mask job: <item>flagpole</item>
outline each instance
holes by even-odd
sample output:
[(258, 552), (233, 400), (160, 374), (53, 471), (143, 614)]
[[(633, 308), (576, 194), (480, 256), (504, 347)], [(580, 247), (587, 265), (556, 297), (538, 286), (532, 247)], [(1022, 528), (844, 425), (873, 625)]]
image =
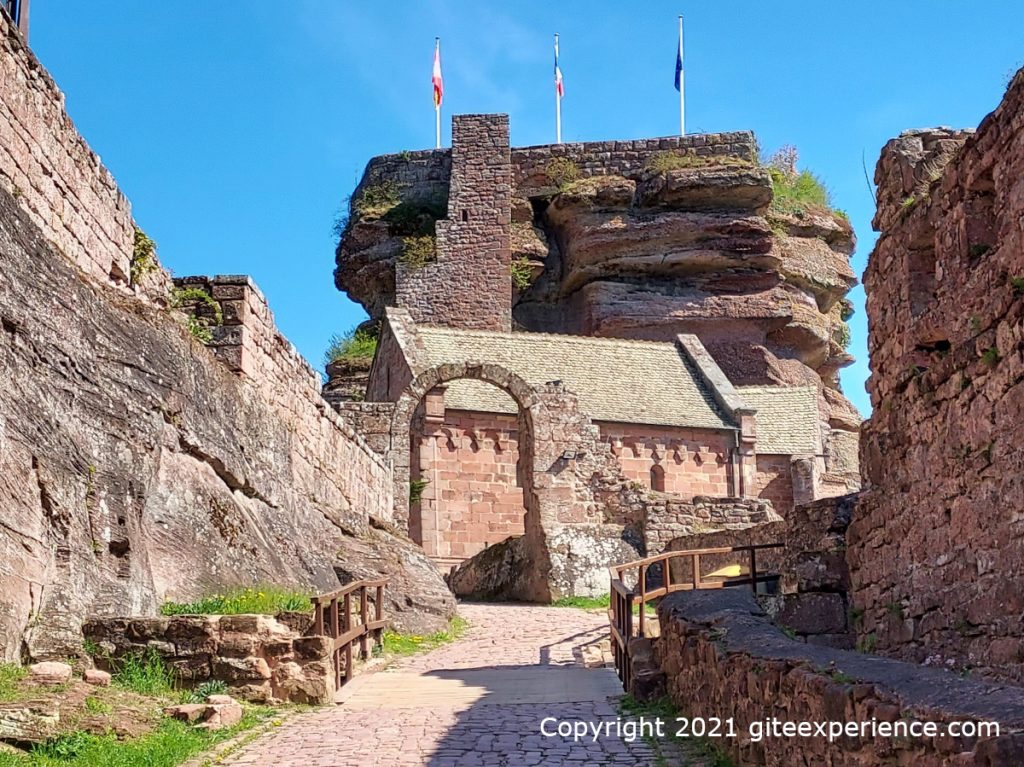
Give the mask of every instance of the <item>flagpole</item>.
[[(441, 149), (441, 128), (440, 101), (435, 102), (435, 118), (436, 140), (436, 148)], [(440, 48), (439, 36), (435, 40), (436, 51), (435, 54), (435, 60), (439, 59), (439, 46)]]
[[(679, 77), (680, 119), (680, 136), (685, 136), (685, 106), (684, 67), (680, 67)], [(683, 55), (683, 43), (684, 39), (683, 26), (683, 16), (679, 15), (679, 47), (680, 61), (682, 61)]]
[[(556, 83), (555, 93), (556, 107), (556, 143), (562, 143), (561, 136), (561, 97)], [(554, 36), (554, 41), (556, 68), (557, 69), (558, 56), (559, 50), (559, 36), (556, 32)]]

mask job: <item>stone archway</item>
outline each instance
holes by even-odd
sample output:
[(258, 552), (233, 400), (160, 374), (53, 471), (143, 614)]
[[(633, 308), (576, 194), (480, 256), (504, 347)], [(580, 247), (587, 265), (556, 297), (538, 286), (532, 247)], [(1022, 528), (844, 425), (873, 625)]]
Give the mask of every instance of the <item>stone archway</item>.
[(518, 405), (520, 424), (519, 428), (520, 460), (524, 468), (523, 477), (524, 505), (526, 509), (526, 529), (530, 529), (531, 517), (537, 521), (533, 490), (533, 442), (535, 414), (533, 410), (539, 400), (537, 393), (526, 381), (504, 367), (492, 364), (448, 363), (431, 368), (419, 374), (406, 388), (396, 403), (390, 430), (390, 453), (393, 462), (394, 478), (394, 520), (408, 532), (409, 522), (409, 486), (411, 474), (410, 440), (413, 417), (418, 405), (431, 390), (446, 383), (461, 379), (479, 380), (497, 387), (509, 395)]
[(408, 532), (412, 424), (418, 405), (432, 389), (461, 378), (486, 382), (506, 392), (519, 406), (519, 444), (525, 514), (523, 536), (492, 547), (471, 560), (493, 560), (500, 585), (487, 593), (492, 597), (544, 602), (563, 596), (605, 593), (607, 589), (607, 567), (614, 562), (636, 559), (643, 545), (626, 530), (625, 520), (636, 502), (608, 445), (600, 439), (599, 430), (580, 409), (576, 395), (556, 381), (534, 387), (502, 365), (465, 362), (440, 364), (418, 374), (398, 398), (391, 423), (390, 450), (395, 484), (394, 521)]

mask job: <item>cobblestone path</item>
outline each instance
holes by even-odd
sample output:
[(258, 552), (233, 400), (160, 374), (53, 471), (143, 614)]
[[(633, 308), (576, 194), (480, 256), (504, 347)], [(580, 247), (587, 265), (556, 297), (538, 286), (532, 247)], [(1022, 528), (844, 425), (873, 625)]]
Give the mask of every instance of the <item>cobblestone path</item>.
[(459, 611), (471, 623), (465, 635), (455, 643), (405, 661), (385, 671), (359, 676), (345, 688), (343, 704), (295, 718), (222, 762), (233, 767), (396, 767), (418, 765), (433, 767), (602, 765), (644, 767), (679, 763), (674, 759), (660, 761), (654, 747), (640, 738), (630, 744), (617, 737), (577, 744), (568, 739), (541, 735), (541, 720), (548, 716), (563, 720), (614, 721), (618, 715), (617, 700), (622, 691), (612, 670), (584, 668), (580, 662), (580, 648), (601, 638), (607, 629), (604, 615), (579, 610), (536, 606), (464, 604)]

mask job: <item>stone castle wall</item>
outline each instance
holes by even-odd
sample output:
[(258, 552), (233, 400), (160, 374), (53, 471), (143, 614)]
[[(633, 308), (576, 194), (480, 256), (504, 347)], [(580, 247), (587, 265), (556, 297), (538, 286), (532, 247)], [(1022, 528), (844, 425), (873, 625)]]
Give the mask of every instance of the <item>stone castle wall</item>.
[(524, 532), (524, 515), (523, 489), (518, 478), (518, 419), (514, 416), (448, 410), (442, 422), (429, 424), (417, 435), (418, 463), (414, 462), (414, 479), (426, 481), (420, 502), (410, 505), (409, 535), (433, 558), (450, 562), (460, 562), (476, 554), (484, 548)]
[[(565, 143), (512, 148), (510, 154), (514, 191), (519, 196), (525, 196), (531, 187), (551, 186), (547, 174), (549, 161), (557, 156), (572, 160), (583, 177), (612, 175), (635, 176), (642, 172), (651, 157), (661, 152), (688, 151), (703, 157), (729, 157), (752, 159), (756, 154), (756, 144), (750, 131), (720, 133), (628, 140)], [(399, 186), (403, 194), (418, 202), (430, 202), (448, 197), (452, 165), (452, 149), (436, 149), (377, 156), (368, 161), (362, 182), (352, 197), (356, 197), (368, 186), (390, 181)]]
[[(764, 500), (715, 497), (696, 497), (683, 499), (658, 493), (651, 493), (644, 499), (643, 527), (646, 555), (651, 556), (673, 549), (675, 543), (680, 549), (710, 547), (725, 544), (706, 544), (704, 539), (722, 531), (735, 531), (738, 536), (741, 531), (757, 530), (762, 526), (781, 522), (781, 518), (775, 513), (770, 502)], [(705, 573), (718, 568), (705, 568)]]
[[(197, 287), (205, 291), (221, 308), (222, 326), (212, 328), (213, 340), (209, 346), (215, 356), (233, 372), (253, 384), (263, 401), (281, 417), (294, 438), (292, 449), (297, 460), (293, 467), (295, 481), (318, 489), (318, 494), (327, 502), (340, 505), (350, 504), (360, 512), (380, 520), (390, 520), (392, 513), (392, 496), (381, 489), (391, 486), (390, 470), (379, 450), (371, 448), (352, 425), (365, 423), (366, 417), (344, 420), (322, 397), (322, 378), (279, 331), (265, 297), (249, 277), (242, 275), (222, 275), (213, 277), (189, 277), (175, 280), (182, 287)], [(194, 312), (204, 308), (201, 304), (190, 307)]]
[(512, 150), (515, 187), (517, 196), (528, 196), (533, 189), (551, 186), (549, 166), (553, 158), (563, 158), (572, 161), (582, 177), (605, 176), (620, 176), (634, 178), (641, 174), (652, 157), (663, 152), (687, 152), (700, 157), (756, 159), (757, 149), (753, 134), (748, 131), (731, 132), (630, 140), (565, 143), (516, 148)]
[[(524, 533), (523, 489), (517, 470), (519, 459), (519, 421), (514, 415), (448, 410), (440, 417), (415, 428), (411, 474), (414, 481), (425, 482), (420, 503), (410, 505), (409, 533), (431, 557), (448, 562), (462, 561), (507, 538)], [(627, 515), (643, 523), (646, 552), (659, 553), (672, 538), (738, 525), (747, 526), (765, 523), (793, 507), (789, 456), (777, 458), (786, 482), (767, 486), (764, 493), (750, 499), (731, 498), (730, 434), (707, 430), (597, 422), (601, 442), (608, 447), (621, 471), (621, 478), (640, 494), (653, 490), (643, 503), (644, 513)], [(662, 467), (663, 490), (652, 486), (652, 466)], [(781, 484), (790, 489), (789, 496), (779, 491)], [(777, 457), (763, 456), (767, 462)]]
[(187, 601), (231, 585), (271, 582), (318, 590), (336, 588), (340, 577), (392, 577), (388, 598), (396, 625), (427, 633), (443, 626), (455, 607), (437, 572), (414, 544), (368, 524), (371, 517), (388, 520), (393, 510), (390, 466), (349, 424), (381, 421), (380, 413), (361, 411), (347, 422), (321, 399), (319, 378), (277, 331), (262, 295), (245, 277), (197, 281), (219, 304), (224, 320), (212, 349), (196, 342), (183, 327), (184, 315), (164, 308), (171, 301), (169, 277), (153, 259), (146, 280), (131, 282), (135, 231), (126, 201), (67, 117), (60, 92), (0, 12), (0, 248), (5, 256), (0, 282), (0, 482), (0, 505), (5, 509), (0, 546), (0, 659), (63, 657), (81, 645), (80, 624), (87, 615), (152, 613), (164, 599)]
[(94, 279), (126, 286), (130, 281), (134, 231), (130, 205), (107, 170), (76, 129), (66, 111), (64, 95), (28, 47), (7, 13), (0, 9), (0, 183), (28, 213), (33, 223), (71, 260)]
[(793, 457), (786, 455), (758, 454), (755, 460), (752, 494), (757, 497), (771, 500), (776, 511), (786, 517), (795, 504), (794, 494), (794, 466)]
[(407, 308), (415, 321), (427, 324), (440, 324), (453, 327), (507, 331), (511, 330), (511, 309), (512, 289), (510, 275), (511, 245), (511, 168), (507, 115), (459, 115), (453, 119), (453, 145), (447, 218), (435, 222), (436, 260), (423, 264), (410, 264), (398, 258), (395, 277), (397, 305)]
[[(717, 718), (734, 723), (736, 737), (715, 738), (713, 744), (742, 765), (831, 765), (837, 767), (986, 765), (990, 767), (1014, 767), (1024, 762), (1024, 745), (1019, 734), (1024, 726), (1024, 708), (1018, 690), (958, 677), (953, 673), (792, 640), (768, 620), (746, 588), (678, 592), (663, 599), (657, 608), (662, 636), (655, 641), (655, 658), (665, 676), (667, 691), (683, 717)], [(826, 737), (770, 736), (749, 729), (769, 719), (790, 723), (825, 722), (853, 723), (874, 721), (906, 726), (911, 721), (936, 723), (994, 721), (1001, 725), (997, 737), (841, 737), (830, 743)]]
[(847, 540), (855, 606), (864, 612), (860, 639), (900, 658), (981, 669), (1024, 682), (1024, 596), (1018, 576), (1024, 561), (1024, 453), (1020, 426), (1024, 411), (1024, 75), (1018, 72), (999, 107), (972, 134), (941, 129), (906, 133), (885, 146), (876, 173), (879, 207), (875, 224), (882, 232), (865, 274), (872, 374), (868, 383), (874, 407), (860, 446), (866, 493), (858, 502)]
[[(89, 620), (83, 626), (82, 635), (96, 647), (95, 662), (102, 668), (113, 670), (119, 658), (155, 653), (173, 673), (179, 684), (190, 689), (211, 681), (224, 682), (232, 694), (255, 703), (288, 702), (302, 704), (325, 705), (333, 702), (336, 691), (331, 637), (305, 635), (269, 615), (244, 614), (240, 615), (198, 615), (149, 618), (111, 618)], [(312, 620), (309, 615), (293, 613), (288, 615), (307, 623)]]
[(708, 430), (633, 424), (598, 422), (602, 440), (609, 444), (621, 467), (625, 478), (646, 488), (678, 495), (687, 499), (701, 495), (725, 497), (731, 494), (730, 463), (732, 433)]

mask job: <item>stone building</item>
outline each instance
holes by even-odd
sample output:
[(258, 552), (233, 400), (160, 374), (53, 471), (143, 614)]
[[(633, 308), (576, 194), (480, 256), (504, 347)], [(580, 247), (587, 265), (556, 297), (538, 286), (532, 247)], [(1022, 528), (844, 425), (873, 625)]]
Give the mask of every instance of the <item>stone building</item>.
[[(788, 221), (782, 213), (768, 222), (772, 190), (769, 174), (755, 162), (753, 137), (742, 133), (510, 150), (506, 115), (467, 115), (454, 118), (452, 150), (373, 159), (356, 194), (339, 250), (338, 284), (363, 303), (380, 326), (380, 340), (366, 388), (365, 402), (397, 403), (426, 372), (454, 365), (494, 365), (536, 392), (556, 384), (568, 393), (614, 466), (611, 479), (639, 494), (665, 495), (691, 505), (703, 499), (764, 499), (783, 515), (795, 504), (857, 488), (856, 439), (860, 419), (838, 391), (835, 372), (850, 359), (835, 340), (844, 293), (854, 282), (847, 263), (853, 235), (838, 217)], [(533, 456), (527, 461), (522, 402), (492, 381), (447, 376), (413, 405), (407, 441), (401, 429), (389, 431), (388, 451), (396, 466), (396, 519), (436, 562), (453, 565), (526, 530)], [(598, 510), (604, 521), (650, 528), (652, 522)]]

